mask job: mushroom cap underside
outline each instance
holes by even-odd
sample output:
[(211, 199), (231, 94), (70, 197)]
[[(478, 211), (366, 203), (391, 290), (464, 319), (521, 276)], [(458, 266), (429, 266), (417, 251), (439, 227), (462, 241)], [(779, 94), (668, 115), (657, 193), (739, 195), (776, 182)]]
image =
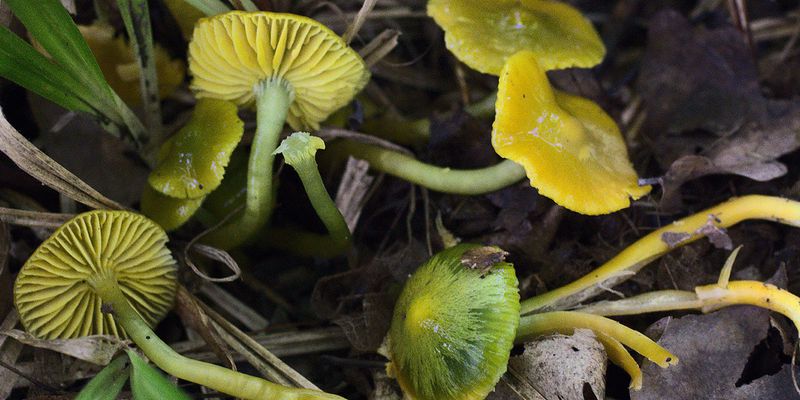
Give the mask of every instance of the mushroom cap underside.
[(371, 75), (360, 56), (337, 35), (325, 26), (309, 18), (291, 14), (264, 12), (232, 12), (202, 19), (197, 23), (189, 47), (190, 71), (194, 77), (191, 87), (198, 97), (210, 97), (229, 100), (243, 106), (252, 106), (255, 100), (254, 86), (259, 82), (280, 77), (292, 87), (294, 97), (286, 120), (294, 130), (315, 129), (331, 114), (348, 103), (366, 84)]
[(93, 289), (95, 283), (101, 280), (113, 279), (133, 307), (149, 325), (155, 324), (171, 309), (177, 284), (175, 262), (166, 246), (167, 236), (159, 226), (141, 215), (125, 211), (92, 211), (79, 215), (65, 223), (37, 248), (21, 269), (14, 285), (14, 299), (22, 324), (30, 334), (44, 339), (71, 338), (97, 334), (110, 334), (125, 337), (124, 331), (111, 314), (102, 312), (103, 302)]

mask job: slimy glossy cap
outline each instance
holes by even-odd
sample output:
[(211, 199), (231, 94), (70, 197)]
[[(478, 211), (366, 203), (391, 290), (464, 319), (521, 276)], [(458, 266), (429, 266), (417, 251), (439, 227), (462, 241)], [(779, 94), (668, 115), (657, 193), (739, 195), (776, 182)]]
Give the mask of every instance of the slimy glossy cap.
[(601, 62), (605, 54), (605, 47), (591, 23), (576, 9), (562, 2), (549, 0), (429, 0), (428, 13), (444, 29), (447, 48), (471, 68), (484, 73), (499, 75), (507, 59), (520, 50), (533, 51), (542, 68), (546, 70), (576, 67), (593, 67)]
[(538, 65), (535, 52), (522, 51), (509, 59), (500, 76), (496, 112), (492, 135), (492, 144), (498, 155), (523, 165), (531, 183), (540, 193), (572, 211), (592, 215), (609, 213), (628, 207), (631, 198), (637, 199), (650, 192), (650, 186), (638, 186), (638, 177), (629, 160), (624, 140), (615, 122), (598, 106), (589, 100), (552, 89), (542, 68)]
[(191, 87), (199, 98), (209, 97), (228, 100), (247, 106), (254, 104), (254, 87), (258, 82), (271, 78), (281, 78), (290, 84), (294, 93), (294, 100), (290, 107), (287, 121), (294, 130), (306, 128), (317, 129), (321, 121), (346, 104), (366, 85), (370, 75), (361, 57), (330, 29), (311, 19), (297, 15), (266, 12), (246, 12), (235, 11), (200, 20), (197, 24), (189, 48), (190, 70), (194, 77)]
[(491, 391), (506, 369), (519, 321), (519, 295), (513, 265), (503, 262), (494, 262), (487, 266), (474, 262), (464, 263), (464, 255), (468, 252), (482, 247), (474, 245), (459, 245), (434, 255), (409, 278), (396, 304), (389, 336), (390, 365), (388, 369), (396, 378), (406, 395), (411, 399), (430, 400), (483, 399)]
[(21, 269), (14, 285), (14, 298), (21, 322), (29, 333), (44, 339), (69, 338), (98, 334), (124, 335), (122, 328), (115, 321), (112, 315), (101, 311), (102, 301), (94, 292), (94, 284), (100, 280), (112, 279), (117, 282), (122, 292), (147, 323), (153, 325), (165, 315), (172, 305), (177, 284), (175, 262), (166, 246), (167, 236), (155, 223), (140, 215), (125, 211), (92, 211), (77, 216), (63, 225), (34, 252)]
[(210, 193), (220, 185), (231, 155), (241, 139), (244, 129), (244, 122), (238, 117), (236, 105), (228, 101), (213, 99), (199, 99), (189, 122), (160, 147), (158, 166), (149, 174), (148, 181), (151, 187), (162, 194), (178, 199), (198, 199)]

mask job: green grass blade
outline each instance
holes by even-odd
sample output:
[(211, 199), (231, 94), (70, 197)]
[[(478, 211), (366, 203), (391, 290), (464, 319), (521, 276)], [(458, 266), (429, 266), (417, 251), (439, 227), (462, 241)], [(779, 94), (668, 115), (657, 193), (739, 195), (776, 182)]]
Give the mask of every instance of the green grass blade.
[(131, 376), (131, 387), (134, 400), (192, 400), (186, 393), (171, 382), (162, 374), (143, 360), (134, 352), (129, 350), (128, 355), (131, 360), (132, 369)]
[(38, 52), (31, 46), (4, 27), (0, 27), (0, 75), (70, 110), (81, 111), (95, 115), (99, 114), (84, 100), (93, 98), (92, 91), (84, 87), (69, 74)]
[(87, 383), (74, 400), (112, 400), (116, 399), (128, 378), (130, 373), (130, 369), (127, 364), (128, 357), (121, 356), (116, 358)]
[(105, 80), (99, 67), (91, 51), (70, 16), (58, 0), (5, 0), (14, 14), (25, 26), (29, 32), (41, 45), (58, 65), (60, 65), (86, 85), (98, 89), (106, 87)]

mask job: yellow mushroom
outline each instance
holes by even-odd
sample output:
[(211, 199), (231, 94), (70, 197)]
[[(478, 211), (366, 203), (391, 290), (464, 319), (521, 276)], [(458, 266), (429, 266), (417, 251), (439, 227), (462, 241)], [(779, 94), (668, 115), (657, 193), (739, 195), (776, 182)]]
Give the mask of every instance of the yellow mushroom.
[(212, 99), (200, 99), (195, 107), (191, 119), (174, 135), (161, 146), (157, 167), (152, 171), (148, 178), (149, 185), (160, 193), (178, 199), (197, 199), (209, 194), (219, 186), (222, 180), (231, 155), (241, 139), (244, 129), (244, 122), (238, 117), (236, 105), (227, 101)]
[(639, 186), (637, 175), (628, 159), (625, 143), (615, 122), (599, 107), (589, 100), (552, 89), (533, 52), (521, 51), (509, 59), (501, 74), (492, 135), (492, 143), (497, 153), (524, 166), (532, 185), (542, 194), (569, 209), (580, 213), (592, 215), (610, 213), (629, 206), (631, 198), (638, 199), (650, 191), (650, 186)]
[[(137, 105), (141, 103), (141, 92), (139, 81), (141, 72), (134, 56), (133, 50), (127, 42), (120, 36), (115, 37), (114, 28), (107, 24), (98, 22), (88, 26), (79, 26), (80, 31), (96, 58), (102, 72), (106, 80), (123, 101), (131, 105)], [(158, 74), (159, 95), (163, 98), (170, 95), (183, 82), (185, 75), (185, 65), (181, 60), (171, 59), (166, 50), (159, 46), (155, 46), (156, 69)]]
[(246, 205), (241, 215), (203, 239), (220, 248), (233, 248), (243, 243), (264, 226), (270, 215), (272, 206), (272, 182), (273, 152), (277, 148), (280, 134), (285, 122), (298, 131), (304, 128), (316, 129), (321, 121), (346, 104), (366, 85), (370, 75), (363, 60), (339, 37), (323, 25), (311, 19), (297, 15), (265, 12), (240, 12), (236, 11), (202, 19), (197, 23), (189, 47), (190, 70), (193, 76), (191, 87), (198, 98), (213, 98), (232, 101), (241, 106), (255, 106), (257, 114), (257, 129), (251, 148), (247, 180)]
[(605, 54), (605, 47), (590, 22), (574, 8), (562, 2), (549, 0), (431, 0), (428, 4), (428, 13), (444, 29), (447, 48), (471, 68), (484, 73), (499, 75), (507, 59), (520, 50), (531, 50), (545, 70), (579, 67), (591, 67), (600, 63)]
[(275, 399), (296, 400), (344, 400), (340, 397), (316, 390), (291, 388), (215, 365), (188, 358), (176, 352), (153, 332), (152, 327), (171, 309), (177, 287), (176, 264), (166, 245), (168, 238), (164, 231), (145, 217), (130, 212), (98, 210), (78, 215), (63, 225), (35, 251), (20, 270), (14, 285), (14, 300), (22, 324), (30, 334), (44, 339), (71, 338), (96, 334), (107, 334), (130, 337), (152, 362), (171, 375), (239, 398), (257, 400)]

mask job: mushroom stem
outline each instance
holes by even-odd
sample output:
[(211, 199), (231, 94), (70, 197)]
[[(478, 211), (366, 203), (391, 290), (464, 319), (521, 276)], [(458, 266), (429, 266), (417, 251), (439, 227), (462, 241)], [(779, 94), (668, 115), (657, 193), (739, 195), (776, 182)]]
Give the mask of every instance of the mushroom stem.
[(708, 312), (732, 305), (752, 305), (767, 309), (784, 315), (791, 320), (800, 331), (800, 298), (788, 291), (767, 283), (756, 281), (730, 281), (725, 286), (714, 284), (696, 287), (695, 291), (702, 304), (702, 312)]
[[(705, 236), (709, 232), (715, 229), (726, 228), (744, 220), (759, 219), (774, 221), (793, 226), (800, 227), (800, 202), (777, 197), (758, 195), (748, 195), (731, 200), (677, 221), (667, 226), (652, 232), (626, 248), (615, 257), (585, 276), (569, 284), (535, 297), (529, 298), (521, 303), (521, 314), (528, 314), (545, 308), (552, 309), (566, 305), (576, 304), (592, 296), (591, 288), (599, 286), (612, 286), (624, 280), (652, 261), (676, 247), (690, 243)], [(679, 239), (674, 242), (670, 237)]]
[(315, 156), (317, 151), (325, 148), (325, 144), (320, 138), (313, 136), (306, 132), (295, 132), (283, 141), (274, 153), (283, 155), (286, 163), (290, 165), (298, 174), (308, 197), (312, 205), (328, 231), (331, 240), (328, 244), (332, 245), (331, 253), (341, 253), (349, 247), (351, 234), (348, 226), (341, 213), (325, 187), (316, 162)]
[(400, 178), (429, 189), (446, 193), (466, 195), (478, 195), (496, 191), (522, 180), (525, 176), (525, 170), (519, 165), (510, 160), (506, 160), (492, 166), (473, 170), (459, 170), (427, 164), (409, 156), (378, 146), (352, 141), (346, 141), (344, 145), (346, 153), (369, 162), (371, 167), (377, 170)]
[(533, 337), (556, 332), (570, 334), (577, 328), (585, 328), (614, 339), (629, 347), (663, 368), (676, 364), (679, 360), (668, 351), (641, 333), (625, 326), (613, 320), (600, 316), (578, 312), (568, 311), (555, 311), (521, 317), (516, 336), (516, 342), (524, 341)]
[(618, 300), (594, 302), (584, 307), (580, 307), (577, 311), (598, 315), (607, 316), (613, 316), (636, 315), (647, 313), (671, 311), (701, 309), (702, 303), (694, 292), (678, 290), (658, 290)]
[(256, 101), (257, 127), (250, 151), (247, 182), (246, 203), (243, 213), (232, 221), (207, 235), (203, 241), (221, 249), (234, 248), (244, 243), (265, 225), (271, 213), (273, 204), (272, 197), (274, 151), (277, 147), (287, 114), (294, 97), (293, 89), (286, 81), (280, 78), (262, 80), (254, 88)]
[(130, 304), (113, 277), (107, 277), (93, 282), (94, 289), (104, 303), (104, 309), (109, 309), (115, 319), (125, 330), (128, 335), (139, 347), (150, 360), (167, 373), (181, 379), (199, 384), (220, 392), (244, 399), (264, 399), (313, 400), (317, 399), (342, 400), (339, 396), (309, 389), (299, 389), (286, 387), (215, 365), (191, 359), (179, 354), (158, 337)]
[(637, 391), (641, 389), (642, 385), (642, 373), (640, 367), (620, 341), (602, 332), (595, 332), (597, 339), (603, 346), (610, 361), (624, 370), (629, 375), (631, 380), (629, 388)]

